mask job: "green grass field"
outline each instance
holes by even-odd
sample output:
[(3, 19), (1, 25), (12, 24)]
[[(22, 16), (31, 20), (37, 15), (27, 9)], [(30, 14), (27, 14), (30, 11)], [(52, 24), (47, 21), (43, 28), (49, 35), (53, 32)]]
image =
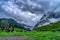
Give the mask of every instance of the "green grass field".
[(41, 32), (17, 32), (13, 31), (15, 32), (8, 32), (10, 33), (4, 32), (0, 32), (0, 37), (4, 37), (11, 36), (29, 36), (30, 38), (28, 39), (33, 38), (36, 40), (60, 40), (60, 32), (53, 32), (49, 31)]
[(48, 25), (44, 26), (40, 28), (38, 28), (32, 31), (27, 31), (22, 29), (16, 28), (15, 28), (14, 32), (9, 32), (1, 31), (0, 29), (0, 37), (15, 36), (27, 36), (31, 37), (26, 40), (30, 40), (30, 38), (34, 38), (34, 40), (60, 40), (60, 22), (56, 22), (58, 23), (52, 23)]

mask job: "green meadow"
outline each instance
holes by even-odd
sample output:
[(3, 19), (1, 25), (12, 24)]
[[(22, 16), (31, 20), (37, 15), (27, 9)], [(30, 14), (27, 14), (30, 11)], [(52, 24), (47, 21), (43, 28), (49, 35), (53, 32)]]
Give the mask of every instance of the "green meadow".
[(15, 36), (28, 36), (30, 37), (25, 40), (31, 40), (33, 38), (35, 40), (60, 40), (60, 22), (56, 22), (58, 23), (52, 23), (48, 25), (38, 28), (36, 28), (36, 29), (32, 31), (28, 31), (23, 29), (18, 28), (14, 28), (14, 30), (15, 31), (11, 32), (2, 31), (0, 27), (0, 37)]

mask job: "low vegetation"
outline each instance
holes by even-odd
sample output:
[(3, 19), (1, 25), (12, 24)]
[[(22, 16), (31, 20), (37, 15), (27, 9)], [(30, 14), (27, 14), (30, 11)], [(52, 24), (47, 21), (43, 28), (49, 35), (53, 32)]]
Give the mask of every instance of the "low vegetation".
[(35, 40), (60, 40), (60, 32), (53, 32), (49, 31), (41, 32), (17, 32), (13, 31), (15, 32), (8, 32), (10, 33), (4, 32), (0, 32), (0, 37), (13, 36), (29, 36), (29, 38), (27, 38), (28, 40), (32, 38)]
[(7, 25), (6, 21), (1, 24), (0, 25), (0, 37), (15, 36), (28, 36), (30, 37), (25, 40), (31, 40), (33, 38), (35, 40), (60, 40), (60, 22), (54, 23), (52, 23), (48, 25), (38, 28), (34, 29), (36, 30), (31, 31), (27, 31), (23, 29), (18, 28), (11, 25), (12, 24)]
[(52, 23), (48, 25), (38, 28), (34, 29), (37, 31), (51, 31), (55, 32), (56, 31), (60, 31), (60, 21), (56, 23)]

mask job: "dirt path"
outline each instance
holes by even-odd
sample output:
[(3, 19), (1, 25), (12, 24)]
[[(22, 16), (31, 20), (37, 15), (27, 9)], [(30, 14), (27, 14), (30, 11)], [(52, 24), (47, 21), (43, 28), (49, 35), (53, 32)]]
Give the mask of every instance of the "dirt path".
[(29, 37), (25, 36), (8, 36), (10, 37), (2, 38), (0, 36), (0, 40), (25, 40)]

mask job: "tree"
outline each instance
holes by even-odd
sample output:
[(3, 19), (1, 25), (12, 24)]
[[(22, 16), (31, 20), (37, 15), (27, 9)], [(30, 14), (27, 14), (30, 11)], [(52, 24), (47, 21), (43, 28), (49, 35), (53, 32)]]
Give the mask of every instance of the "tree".
[(8, 20), (1, 20), (1, 26), (2, 32), (3, 30), (8, 31), (9, 27), (9, 25)]

